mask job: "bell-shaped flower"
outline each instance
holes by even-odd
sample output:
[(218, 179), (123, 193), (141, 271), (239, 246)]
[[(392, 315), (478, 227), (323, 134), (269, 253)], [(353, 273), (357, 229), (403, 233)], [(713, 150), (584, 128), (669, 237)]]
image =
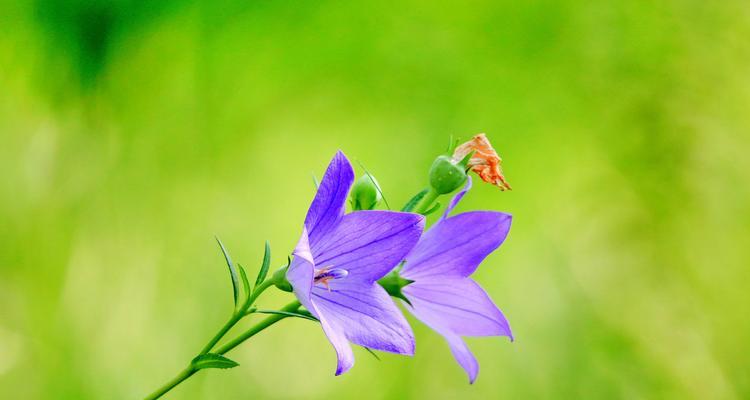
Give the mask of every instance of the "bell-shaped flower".
[(319, 320), (326, 335), (336, 351), (338, 360), (336, 376), (346, 371), (355, 363), (350, 342), (372, 349), (413, 356), (415, 345), (412, 331), (404, 317), (382, 287), (375, 282), (397, 266), (416, 244), (424, 227), (424, 218), (417, 214), (386, 211), (358, 211), (345, 215), (345, 204), (354, 179), (354, 173), (351, 165), (343, 153), (337, 152), (329, 165), (306, 216), (303, 232), (294, 253), (294, 259), (286, 273), (297, 299)]
[(402, 292), (409, 302), (406, 306), (418, 319), (440, 334), (446, 339), (455, 358), (468, 374), (471, 384), (475, 380), (479, 369), (477, 361), (463, 340), (461, 336), (506, 336), (512, 339), (512, 334), (507, 320), (483, 289), (469, 277), (486, 257), (503, 243), (510, 229), (511, 216), (502, 212), (480, 211), (468, 212), (449, 217), (450, 213), (471, 186), (470, 177), (463, 190), (454, 196), (441, 219), (430, 228), (407, 257), (400, 276), (413, 282), (403, 287)]

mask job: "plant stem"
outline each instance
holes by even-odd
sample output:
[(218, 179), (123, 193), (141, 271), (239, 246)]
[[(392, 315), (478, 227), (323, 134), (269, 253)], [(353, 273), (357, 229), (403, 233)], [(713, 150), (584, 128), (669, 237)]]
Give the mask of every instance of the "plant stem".
[[(290, 316), (287, 315), (278, 314), (273, 314), (252, 327), (236, 338), (228, 342), (222, 346), (216, 349), (215, 353), (223, 355), (233, 349), (240, 344), (251, 337), (281, 320)], [(294, 312), (298, 310), (301, 305), (298, 301), (295, 300), (279, 310), (285, 312)]]
[(200, 355), (208, 353), (220, 340), (240, 319), (244, 317), (247, 310), (262, 292), (269, 287), (274, 285), (273, 280), (268, 279), (255, 288), (242, 306), (234, 312), (232, 316), (213, 338), (203, 347), (199, 354)]
[(156, 390), (145, 398), (145, 400), (154, 400), (159, 398), (181, 383), (182, 382), (190, 377), (199, 370), (193, 369), (192, 365), (187, 368), (181, 372), (174, 378)]
[[(217, 349), (215, 353), (223, 355), (233, 349), (246, 340), (279, 321), (290, 316), (284, 315), (274, 314), (261, 321), (236, 338)], [(189, 378), (200, 370), (194, 368), (191, 364), (174, 378), (162, 386), (145, 398), (145, 400), (156, 400), (181, 383)], [(289, 312), (294, 312), (298, 310), (300, 306), (299, 302), (295, 300), (282, 308), (280, 311)]]
[(439, 193), (432, 188), (429, 188), (429, 190), (422, 199), (414, 212), (420, 214), (424, 214), (425, 211), (427, 211), (434, 201), (439, 197)]

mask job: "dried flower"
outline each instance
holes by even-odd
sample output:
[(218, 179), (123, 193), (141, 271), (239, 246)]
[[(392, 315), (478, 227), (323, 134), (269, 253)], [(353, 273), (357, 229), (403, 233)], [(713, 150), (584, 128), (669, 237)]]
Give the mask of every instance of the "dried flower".
[(468, 165), (473, 172), (477, 173), (482, 180), (497, 186), (502, 190), (511, 190), (512, 188), (505, 179), (501, 166), (502, 160), (494, 149), (484, 133), (481, 133), (476, 135), (469, 141), (458, 146), (455, 150), (453, 156), (453, 161), (458, 162), (468, 155), (474, 152), (469, 161)]

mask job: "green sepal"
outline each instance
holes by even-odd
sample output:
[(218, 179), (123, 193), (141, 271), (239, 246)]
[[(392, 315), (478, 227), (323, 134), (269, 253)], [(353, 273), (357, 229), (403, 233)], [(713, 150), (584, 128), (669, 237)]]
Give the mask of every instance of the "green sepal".
[(267, 240), (265, 243), (265, 248), (264, 255), (262, 263), (260, 270), (256, 279), (255, 286), (256, 287), (264, 281), (267, 276), (270, 265), (270, 261), (271, 255), (270, 245)]
[(235, 307), (238, 305), (239, 293), (239, 285), (240, 285), (238, 276), (237, 271), (225, 247), (218, 237), (215, 236), (215, 238), (220, 247), (226, 261), (230, 274), (232, 283), (233, 291), (233, 295)]
[(211, 353), (207, 353), (198, 356), (193, 359), (191, 363), (192, 367), (196, 370), (207, 369), (211, 368), (226, 369), (237, 367), (240, 364), (219, 354)]
[(429, 191), (430, 190), (426, 188), (421, 191), (411, 198), (401, 210), (401, 211), (406, 212), (411, 212), (424, 197)]
[(400, 276), (396, 270), (377, 281), (386, 291), (389, 295), (393, 297), (398, 298), (404, 301), (409, 305), (412, 306), (411, 301), (402, 293), (402, 288), (414, 282), (413, 280), (406, 279)]

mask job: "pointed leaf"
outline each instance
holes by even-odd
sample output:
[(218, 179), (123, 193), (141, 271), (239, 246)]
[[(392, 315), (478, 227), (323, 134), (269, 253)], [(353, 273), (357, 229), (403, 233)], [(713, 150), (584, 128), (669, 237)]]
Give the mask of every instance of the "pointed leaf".
[(238, 264), (239, 269), (240, 273), (240, 276), (242, 280), (244, 291), (246, 298), (248, 298), (251, 294), (251, 290), (249, 281), (247, 277), (247, 275), (244, 268), (241, 264)]
[(296, 317), (309, 320), (318, 322), (318, 319), (313, 316), (308, 312), (292, 312), (276, 310), (256, 310), (255, 313), (269, 314), (282, 315), (290, 317)]
[(203, 369), (214, 368), (224, 369), (233, 368), (239, 365), (238, 363), (219, 354), (211, 353), (206, 353), (208, 354), (203, 354), (196, 357), (192, 360), (192, 366), (197, 370)]
[(230, 274), (232, 282), (234, 303), (236, 307), (238, 303), (239, 291), (239, 281), (236, 268), (235, 267), (225, 247), (218, 237), (214, 237), (218, 243), (225, 258)]
[(411, 212), (428, 192), (429, 192), (429, 189), (424, 189), (409, 200), (406, 204), (402, 209), (401, 211), (406, 212)]
[(429, 215), (433, 213), (439, 209), (441, 205), (440, 202), (436, 202), (436, 203), (422, 214), (426, 216)]
[(264, 256), (260, 271), (256, 279), (255, 286), (256, 287), (265, 280), (269, 270), (271, 253), (270, 249), (270, 245), (268, 241), (266, 241), (265, 246)]

